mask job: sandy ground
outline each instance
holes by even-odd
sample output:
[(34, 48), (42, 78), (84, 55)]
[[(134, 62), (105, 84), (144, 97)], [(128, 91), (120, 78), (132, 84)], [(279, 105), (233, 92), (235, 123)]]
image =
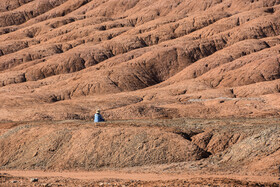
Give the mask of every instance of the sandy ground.
[[(37, 186), (77, 186), (75, 185), (84, 186), (154, 186), (195, 186), (206, 185), (210, 186), (214, 185), (223, 186), (280, 186), (280, 181), (277, 177), (265, 176), (255, 176), (233, 175), (222, 175), (192, 174), (194, 175), (186, 174), (167, 174), (145, 173), (131, 173), (111, 171), (80, 172), (56, 172), (34, 171), (12, 170), (2, 170), (0, 173), (0, 181), (1, 186), (30, 186), (28, 185)], [(32, 182), (32, 179), (38, 179), (38, 182)]]
[(256, 182), (276, 182), (274, 183), (280, 182), (277, 177), (265, 176), (253, 176), (231, 175), (200, 175), (196, 174), (192, 175), (182, 174), (166, 174), (144, 173), (133, 173), (115, 172), (111, 171), (89, 172), (56, 172), (34, 171), (8, 170), (3, 170), (5, 171), (0, 171), (0, 173), (6, 173), (13, 176), (20, 177), (34, 178), (49, 177), (61, 177), (74, 179), (89, 180), (95, 180), (116, 179), (129, 180), (152, 181), (156, 181), (163, 180), (161, 181), (178, 180), (192, 180), (198, 178), (202, 179), (213, 178), (223, 178), (239, 180), (243, 180), (245, 179), (249, 181)]

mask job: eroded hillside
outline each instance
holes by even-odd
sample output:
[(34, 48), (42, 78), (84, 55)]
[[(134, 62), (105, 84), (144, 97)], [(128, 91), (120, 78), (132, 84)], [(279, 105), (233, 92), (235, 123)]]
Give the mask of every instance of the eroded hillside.
[(241, 0), (157, 0), (153, 1), (143, 0), (55, 0), (1, 0), (0, 5), (0, 104), (1, 120), (76, 119), (91, 119), (95, 109), (100, 108), (107, 119), (197, 117), (220, 117), (243, 116), (250, 117), (279, 115), (280, 87), (280, 0), (245, 1)]
[[(118, 184), (126, 182), (125, 186), (187, 186), (195, 184), (199, 186), (205, 185), (236, 186), (280, 186), (279, 176), (280, 152), (279, 146), (280, 138), (279, 118), (253, 119), (195, 119), (179, 118), (181, 119), (122, 120), (97, 123), (81, 120), (46, 121), (26, 122), (0, 122), (0, 186), (18, 185), (23, 186), (43, 186), (47, 183), (51, 186), (59, 186), (58, 183), (68, 186), (76, 186), (81, 183), (85, 186), (105, 186), (104, 181)], [(40, 177), (38, 183), (29, 182), (32, 176)], [(10, 172), (13, 176), (7, 175)]]

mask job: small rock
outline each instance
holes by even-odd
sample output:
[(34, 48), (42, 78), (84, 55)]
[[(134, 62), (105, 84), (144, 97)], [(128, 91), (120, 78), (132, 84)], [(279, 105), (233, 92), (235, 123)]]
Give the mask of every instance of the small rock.
[(38, 182), (38, 178), (31, 178), (30, 181), (33, 182)]
[(105, 184), (101, 182), (100, 181), (99, 186), (103, 186)]
[(19, 181), (14, 180), (12, 181), (10, 182), (12, 183), (17, 183)]
[(36, 157), (38, 154), (38, 152), (35, 152), (33, 155), (33, 157)]

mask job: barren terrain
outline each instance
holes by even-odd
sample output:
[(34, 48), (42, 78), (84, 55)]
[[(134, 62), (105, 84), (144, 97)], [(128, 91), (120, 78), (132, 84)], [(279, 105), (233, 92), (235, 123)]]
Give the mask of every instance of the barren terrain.
[[(280, 135), (279, 119), (272, 118), (262, 119), (214, 119), (210, 120), (196, 119), (182, 119), (168, 120), (138, 120), (110, 121), (97, 124), (90, 121), (70, 121), (6, 122), (1, 124), (0, 145), (0, 161), (1, 185), (21, 185), (56, 186), (60, 185), (73, 186), (81, 185), (104, 186), (112, 185), (119, 186), (187, 186), (191, 185), (252, 186), (262, 185), (269, 186), (279, 186), (280, 182), (278, 168), (280, 164)], [(31, 182), (31, 178), (38, 178), (39, 182)]]
[[(62, 185), (73, 186), (187, 186), (191, 185), (252, 186), (279, 186), (280, 144), (279, 134), (280, 98), (280, 0), (275, 0), (14, 0), (0, 0), (0, 186), (58, 186)], [(98, 108), (107, 122), (98, 124), (92, 123), (93, 115)], [(30, 177), (37, 177), (39, 182), (31, 182)]]
[(280, 38), (280, 0), (260, 0), (256, 1), (232, 0), (153, 0), (93, 0), (1, 0), (0, 8), (0, 120), (26, 121), (39, 120), (91, 119), (95, 110), (99, 107), (107, 119), (166, 118), (191, 117), (199, 118), (232, 117), (254, 117), (279, 116)]

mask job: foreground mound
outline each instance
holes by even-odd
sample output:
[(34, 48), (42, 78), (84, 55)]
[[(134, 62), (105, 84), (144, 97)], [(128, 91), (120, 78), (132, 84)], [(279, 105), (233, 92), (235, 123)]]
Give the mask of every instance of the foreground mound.
[(143, 170), (153, 172), (207, 172), (223, 172), (231, 174), (244, 174), (260, 175), (264, 174), (272, 176), (278, 175), (280, 139), (279, 119), (254, 119), (248, 120), (236, 119), (220, 120), (179, 119), (173, 120), (112, 121), (98, 124), (88, 121), (61, 121), (39, 122), (20, 122), (0, 123), (0, 169), (35, 169), (58, 170), (74, 170), (118, 169)]
[[(137, 186), (179, 186), (194, 185), (203, 186), (207, 185), (238, 186), (279, 186), (279, 174), (278, 170), (280, 163), (279, 157), (280, 139), (279, 118), (253, 119), (238, 119), (211, 120), (191, 119), (161, 120), (141, 120), (113, 121), (96, 124), (90, 121), (55, 121), (23, 122), (8, 122), (0, 123), (0, 186), (9, 186), (13, 183), (29, 186), (35, 185), (50, 186), (70, 185), (98, 186), (114, 185)], [(39, 181), (35, 184), (30, 177), (38, 177)], [(59, 170), (59, 173), (52, 170)]]
[(13, 128), (0, 136), (0, 165), (5, 168), (24, 169), (52, 169), (56, 170), (75, 169), (94, 169), (103, 167), (128, 167), (144, 165), (162, 164), (167, 163), (167, 164), (201, 159), (210, 156), (207, 152), (197, 146), (190, 141), (175, 133), (166, 131), (158, 128), (134, 127), (99, 127), (92, 125), (34, 125), (26, 125)]

